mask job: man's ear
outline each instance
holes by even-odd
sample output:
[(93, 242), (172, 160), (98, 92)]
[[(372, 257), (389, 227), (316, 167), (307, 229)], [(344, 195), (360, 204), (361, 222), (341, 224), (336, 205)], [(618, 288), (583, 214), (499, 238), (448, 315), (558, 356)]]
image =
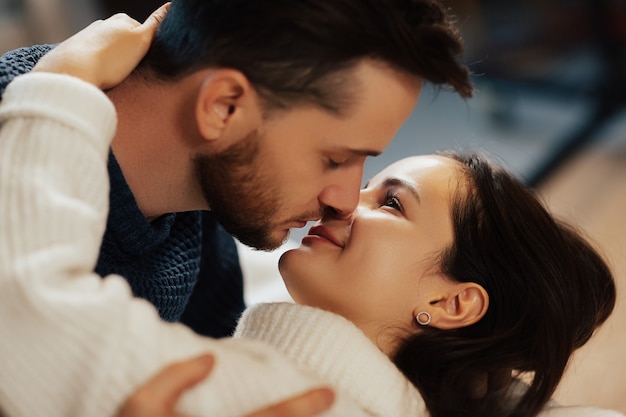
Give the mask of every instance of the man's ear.
[(195, 114), (198, 129), (203, 138), (210, 140), (215, 140), (221, 138), (226, 130), (236, 123), (243, 120), (244, 113), (250, 123), (250, 115), (256, 121), (259, 117), (260, 113), (254, 90), (245, 75), (239, 71), (230, 69), (219, 69), (210, 72), (202, 84), (196, 101)]
[(487, 292), (481, 285), (471, 282), (457, 282), (448, 284), (446, 292), (432, 300), (427, 310), (432, 317), (430, 326), (445, 330), (455, 329), (469, 326), (479, 321), (486, 314), (489, 304), (489, 297)]

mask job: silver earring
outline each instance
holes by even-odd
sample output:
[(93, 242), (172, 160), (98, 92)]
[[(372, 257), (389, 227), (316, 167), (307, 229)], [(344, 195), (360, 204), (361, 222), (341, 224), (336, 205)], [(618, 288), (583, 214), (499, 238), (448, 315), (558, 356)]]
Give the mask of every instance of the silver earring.
[(431, 321), (431, 316), (428, 312), (424, 311), (420, 311), (416, 316), (416, 320), (419, 324), (423, 326), (427, 326)]

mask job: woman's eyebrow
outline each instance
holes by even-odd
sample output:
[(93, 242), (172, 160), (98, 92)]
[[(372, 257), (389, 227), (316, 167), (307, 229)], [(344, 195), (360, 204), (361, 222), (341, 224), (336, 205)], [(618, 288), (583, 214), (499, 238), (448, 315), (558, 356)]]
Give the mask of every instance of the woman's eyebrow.
[(420, 196), (417, 190), (414, 185), (410, 182), (400, 178), (394, 177), (385, 179), (382, 185), (386, 188), (395, 187), (399, 187), (407, 190), (414, 197), (418, 204), (421, 204)]

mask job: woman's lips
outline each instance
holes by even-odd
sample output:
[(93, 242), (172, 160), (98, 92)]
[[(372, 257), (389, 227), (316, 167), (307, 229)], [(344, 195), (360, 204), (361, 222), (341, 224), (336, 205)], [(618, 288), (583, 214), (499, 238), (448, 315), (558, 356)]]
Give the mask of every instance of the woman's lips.
[(309, 231), (307, 237), (316, 236), (325, 240), (332, 244), (341, 248), (344, 248), (344, 245), (341, 240), (336, 237), (328, 228), (324, 226), (319, 225), (317, 226), (313, 226)]

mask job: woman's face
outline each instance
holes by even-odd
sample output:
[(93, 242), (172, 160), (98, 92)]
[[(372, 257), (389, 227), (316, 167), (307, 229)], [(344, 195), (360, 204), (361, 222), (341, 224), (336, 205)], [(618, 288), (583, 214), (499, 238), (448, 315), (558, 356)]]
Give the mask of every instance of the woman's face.
[(280, 259), (279, 268), (290, 294), (296, 302), (321, 308), (341, 315), (352, 321), (376, 342), (391, 329), (407, 329), (412, 326), (416, 312), (427, 309), (437, 296), (439, 285), (444, 279), (439, 273), (437, 266), (439, 252), (452, 244), (453, 234), (451, 215), (451, 198), (459, 183), (458, 164), (451, 159), (437, 156), (419, 156), (405, 159), (393, 164), (374, 177), (361, 192), (358, 207), (350, 218), (343, 219), (331, 214), (324, 217), (317, 225), (312, 227), (299, 248), (286, 252)]

